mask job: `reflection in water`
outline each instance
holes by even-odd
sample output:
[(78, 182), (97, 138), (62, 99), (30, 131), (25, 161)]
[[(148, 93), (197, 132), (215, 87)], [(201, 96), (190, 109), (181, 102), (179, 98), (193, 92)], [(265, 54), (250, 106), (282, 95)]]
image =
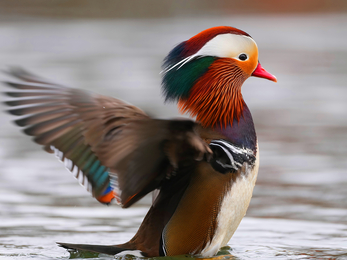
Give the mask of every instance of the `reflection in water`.
[[(74, 251), (72, 250), (68, 253), (70, 253), (70, 259), (81, 258), (101, 258), (110, 259), (111, 257), (106, 255), (85, 251)], [(230, 253), (231, 248), (227, 246), (222, 248), (221, 248), (220, 252), (216, 255), (218, 256), (213, 257), (214, 260), (237, 260), (240, 259), (234, 256)], [(210, 258), (200, 258), (194, 257), (190, 255), (182, 255), (178, 256), (170, 257), (165, 257), (166, 260), (180, 260), (187, 259), (187, 258), (192, 260), (197, 259), (203, 260), (204, 259), (212, 259)], [(117, 255), (116, 259), (121, 260), (135, 260), (140, 259), (142, 258), (131, 255), (126, 254), (124, 255)], [(163, 257), (155, 257), (146, 259), (155, 260), (163, 259)]]
[[(347, 74), (346, 17), (340, 16), (286, 17), (233, 17), (186, 20), (92, 21), (27, 20), (7, 22), (3, 19), (0, 25), (0, 66), (20, 65), (34, 72), (64, 84), (87, 89), (126, 100), (140, 107), (155, 117), (174, 117), (178, 115), (173, 104), (163, 105), (160, 90), (160, 61), (174, 45), (201, 30), (216, 25), (231, 25), (244, 29), (256, 39), (261, 53), (260, 62), (278, 77), (278, 85), (257, 79), (249, 79), (243, 87), (243, 94), (253, 114), (259, 138), (261, 162), (259, 177), (249, 211), (229, 244), (232, 249), (217, 259), (347, 259), (347, 163), (346, 159), (347, 153)], [(76, 243), (116, 244), (129, 240), (136, 231), (148, 208), (149, 198), (138, 203), (134, 208), (123, 210), (116, 206), (105, 207), (94, 201), (53, 156), (43, 152), (10, 124), (11, 117), (1, 113), (0, 152), (1, 169), (0, 174), (0, 257), (18, 259), (50, 259), (68, 257), (69, 253), (55, 245), (56, 241)], [(98, 259), (113, 259), (107, 255)], [(330, 38), (322, 32), (329, 32)]]

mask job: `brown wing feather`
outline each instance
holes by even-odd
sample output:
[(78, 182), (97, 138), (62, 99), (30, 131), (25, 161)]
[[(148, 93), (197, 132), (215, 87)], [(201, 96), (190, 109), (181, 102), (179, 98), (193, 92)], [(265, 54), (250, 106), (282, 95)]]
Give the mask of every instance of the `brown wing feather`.
[(204, 154), (211, 152), (206, 143), (196, 135), (195, 130), (196, 125), (194, 122), (185, 120), (156, 120), (144, 120), (130, 121), (120, 129), (116, 129), (117, 134), (110, 134), (110, 138), (98, 147), (97, 153), (103, 156), (101, 158), (108, 165), (117, 172), (118, 176), (119, 185), (122, 192), (121, 197), (124, 207), (128, 207), (149, 192), (159, 187), (164, 179), (169, 179), (175, 170), (198, 159), (202, 160)]
[(17, 125), (27, 127), (24, 131), (26, 134), (34, 136), (34, 141), (44, 146), (45, 150), (49, 152), (55, 152), (61, 160), (68, 159), (70, 164), (68, 168), (72, 171), (76, 169), (76, 178), (82, 173), (84, 177), (88, 179), (92, 187), (92, 192), (95, 197), (100, 197), (111, 182), (109, 174), (116, 172), (119, 185), (121, 202), (124, 207), (128, 207), (149, 192), (159, 187), (164, 179), (169, 178), (176, 168), (189, 163), (196, 159), (202, 159), (204, 154), (212, 153), (207, 145), (196, 132), (197, 125), (193, 121), (181, 120), (155, 120), (148, 117), (143, 111), (120, 100), (54, 84), (22, 70), (10, 70), (9, 74), (21, 80), (20, 82), (8, 82), (9, 86), (17, 90), (13, 92), (7, 92), (8, 95), (16, 99), (4, 102), (12, 108), (8, 111), (12, 114), (26, 116), (15, 121)]

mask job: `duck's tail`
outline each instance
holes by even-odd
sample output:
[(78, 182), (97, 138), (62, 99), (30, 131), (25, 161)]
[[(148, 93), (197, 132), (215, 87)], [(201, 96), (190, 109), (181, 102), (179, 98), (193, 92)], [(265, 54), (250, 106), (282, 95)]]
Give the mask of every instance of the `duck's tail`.
[(97, 245), (83, 244), (74, 244), (57, 242), (58, 245), (66, 249), (71, 250), (80, 250), (93, 252), (111, 255), (115, 255), (123, 251), (129, 250), (130, 249), (123, 248), (116, 246)]

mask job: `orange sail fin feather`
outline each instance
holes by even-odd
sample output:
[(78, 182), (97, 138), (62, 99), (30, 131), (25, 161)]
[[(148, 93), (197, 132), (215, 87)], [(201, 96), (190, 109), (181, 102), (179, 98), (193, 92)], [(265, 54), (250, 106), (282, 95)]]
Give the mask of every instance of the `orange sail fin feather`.
[(205, 74), (196, 82), (191, 90), (188, 99), (181, 98), (178, 105), (182, 113), (188, 112), (193, 116), (205, 127), (213, 127), (218, 123), (222, 128), (232, 124), (234, 118), (239, 120), (242, 115), (244, 101), (241, 92), (241, 86), (248, 76), (243, 71), (239, 69), (231, 59), (218, 59), (211, 64), (207, 73)]

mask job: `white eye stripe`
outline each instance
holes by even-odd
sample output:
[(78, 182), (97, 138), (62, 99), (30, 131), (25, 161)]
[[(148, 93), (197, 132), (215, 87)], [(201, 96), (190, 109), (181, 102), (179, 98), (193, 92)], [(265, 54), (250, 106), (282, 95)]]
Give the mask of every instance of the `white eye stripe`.
[[(175, 64), (168, 67), (164, 69), (161, 73), (164, 74), (173, 69), (177, 70), (193, 59), (197, 57), (212, 56), (222, 58), (231, 58), (236, 59), (241, 61), (245, 61), (249, 60), (251, 55), (258, 55), (257, 46), (254, 40), (250, 37), (246, 36), (227, 33), (218, 35), (206, 43), (199, 51), (194, 54), (183, 59)], [(239, 59), (240, 54), (247, 54), (247, 59), (243, 60)], [(258, 57), (253, 57), (257, 60), (258, 60)]]
[(238, 56), (243, 53), (249, 57), (252, 52), (257, 48), (255, 41), (250, 37), (242, 35), (230, 34), (222, 34), (218, 35), (206, 43), (194, 56), (214, 56), (223, 58), (234, 58), (238, 59)]

